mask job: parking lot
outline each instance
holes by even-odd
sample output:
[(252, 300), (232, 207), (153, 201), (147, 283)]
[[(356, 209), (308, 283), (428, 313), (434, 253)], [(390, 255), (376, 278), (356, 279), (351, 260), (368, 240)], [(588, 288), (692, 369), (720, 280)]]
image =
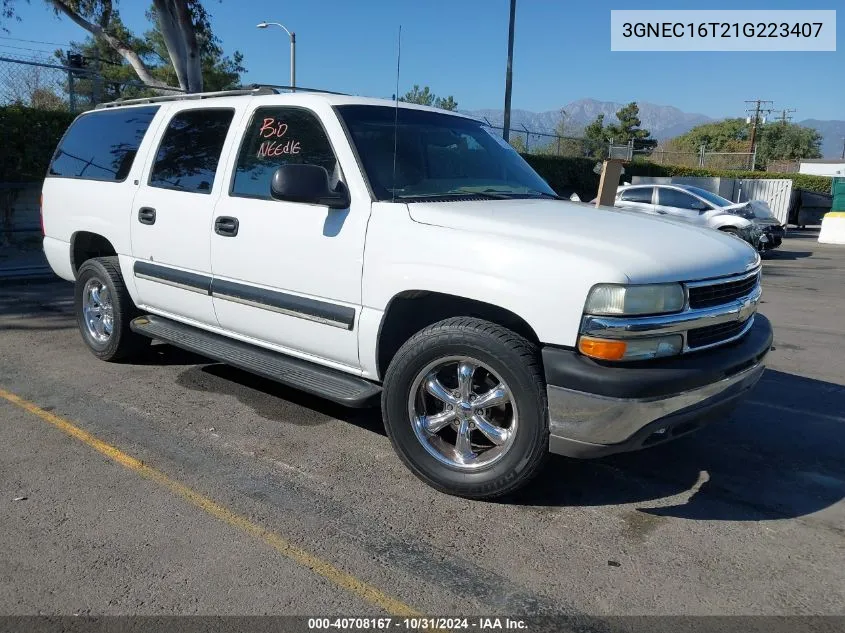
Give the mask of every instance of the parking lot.
[(555, 457), (527, 494), (502, 503), (472, 502), (439, 494), (416, 479), (398, 462), (382, 429), (379, 410), (350, 411), (158, 343), (141, 364), (109, 364), (96, 361), (81, 341), (72, 312), (71, 286), (63, 282), (0, 286), (0, 612), (7, 614), (466, 614), (845, 614), (845, 247), (818, 245), (813, 234), (797, 232), (764, 261), (763, 311), (775, 327), (775, 349), (760, 385), (732, 417), (674, 443), (637, 453), (583, 463)]

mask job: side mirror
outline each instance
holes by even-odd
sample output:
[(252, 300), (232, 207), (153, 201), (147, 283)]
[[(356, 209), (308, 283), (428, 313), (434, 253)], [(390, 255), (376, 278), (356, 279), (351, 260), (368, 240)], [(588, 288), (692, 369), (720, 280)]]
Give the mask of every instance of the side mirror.
[(281, 165), (274, 173), (271, 182), (271, 195), (274, 199), (328, 206), (334, 209), (342, 209), (350, 206), (350, 197), (347, 187), (340, 181), (333, 190), (329, 183), (329, 175), (326, 169), (317, 165), (299, 164)]

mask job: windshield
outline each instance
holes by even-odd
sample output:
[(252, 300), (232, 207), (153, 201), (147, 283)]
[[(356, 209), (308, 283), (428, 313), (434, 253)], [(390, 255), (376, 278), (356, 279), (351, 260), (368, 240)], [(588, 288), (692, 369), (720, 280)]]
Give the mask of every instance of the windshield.
[[(407, 202), (416, 199), (427, 200), (440, 197), (557, 197), (555, 193), (510, 145), (477, 122), (466, 118), (422, 110), (384, 106), (349, 105), (336, 108), (347, 127), (375, 196), (380, 200), (400, 199)], [(394, 139), (394, 122), (397, 117), (398, 122)], [(394, 169), (394, 142), (397, 150)]]
[(685, 186), (684, 189), (706, 200), (717, 207), (723, 207), (735, 204), (729, 200), (706, 190), (692, 186)]

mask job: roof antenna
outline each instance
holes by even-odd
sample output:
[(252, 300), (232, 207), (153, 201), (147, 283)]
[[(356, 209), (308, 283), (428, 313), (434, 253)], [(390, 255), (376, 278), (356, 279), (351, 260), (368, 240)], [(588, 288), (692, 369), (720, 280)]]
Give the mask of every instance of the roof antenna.
[(396, 83), (396, 88), (394, 96), (395, 102), (394, 127), (394, 145), (393, 160), (392, 185), (391, 189), (392, 197), (391, 202), (395, 202), (396, 182), (396, 164), (397, 156), (398, 136), (399, 88), (400, 67), (401, 57), (401, 25), (400, 23), (398, 34), (397, 62)]

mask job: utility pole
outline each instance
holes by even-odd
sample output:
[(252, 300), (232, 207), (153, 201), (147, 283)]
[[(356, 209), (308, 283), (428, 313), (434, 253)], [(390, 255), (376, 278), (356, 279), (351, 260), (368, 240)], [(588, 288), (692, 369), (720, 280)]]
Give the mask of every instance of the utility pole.
[(845, 160), (845, 136), (843, 139), (843, 147), (842, 156), (842, 160)]
[(791, 121), (793, 117), (790, 115), (798, 110), (794, 109), (784, 109), (780, 111), (780, 115), (777, 117), (781, 124), (785, 126), (787, 122)]
[(761, 114), (765, 115), (770, 113), (774, 110), (770, 107), (773, 102), (769, 100), (764, 100), (757, 99), (744, 101), (747, 105), (746, 110), (747, 113), (753, 113), (749, 120), (751, 126), (750, 143), (749, 152), (752, 156), (752, 163), (750, 167), (753, 170), (755, 166), (754, 162), (756, 154), (755, 150), (757, 131), (758, 126), (761, 121)]
[(506, 73), (505, 100), (504, 112), (503, 135), (504, 140), (509, 142), (511, 110), (512, 78), (512, 67), (515, 19), (516, 0), (510, 0), (510, 9), (507, 62)]

